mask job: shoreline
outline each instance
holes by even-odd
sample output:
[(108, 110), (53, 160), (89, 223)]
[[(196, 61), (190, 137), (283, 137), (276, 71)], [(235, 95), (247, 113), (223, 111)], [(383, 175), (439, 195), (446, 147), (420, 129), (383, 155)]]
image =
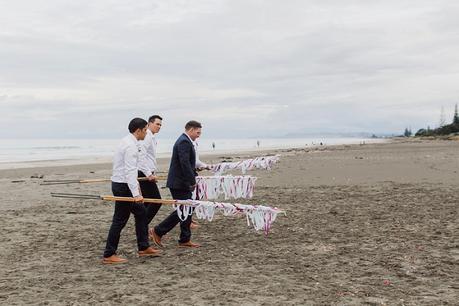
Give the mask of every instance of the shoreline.
[[(56, 172), (78, 171), (78, 169), (92, 168), (95, 171), (100, 171), (103, 169), (111, 171), (112, 163), (111, 158), (95, 158), (95, 160), (90, 158), (63, 160), (50, 160), (25, 162), (10, 164), (8, 168), (0, 163), (0, 178), (8, 177), (38, 175), (49, 175)], [(335, 145), (319, 145), (299, 147), (281, 148), (261, 148), (258, 150), (249, 149), (245, 150), (204, 152), (199, 155), (200, 159), (207, 163), (217, 163), (227, 159), (247, 159), (259, 156), (263, 156), (279, 154), (283, 155), (290, 152), (301, 151), (314, 151), (314, 152), (338, 149), (348, 147), (359, 147), (363, 144), (337, 144)], [(170, 158), (167, 153), (162, 153), (157, 157), (160, 172), (164, 172), (167, 169)], [(393, 139), (384, 139), (384, 141), (373, 142), (364, 144), (364, 146), (381, 145), (392, 143)]]
[[(74, 157), (62, 159), (48, 159), (24, 161), (0, 162), (0, 171), (5, 170), (31, 168), (51, 167), (60, 166), (89, 165), (103, 163), (111, 163), (112, 157), (111, 155), (96, 155), (94, 156)], [(267, 152), (282, 150), (299, 149), (310, 149), (346, 145), (358, 145), (357, 139), (355, 143), (349, 143), (324, 145), (314, 144), (315, 145), (280, 146), (260, 147), (228, 149), (207, 150), (199, 152), (201, 157), (211, 157), (217, 155), (242, 154), (248, 154), (252, 155), (257, 153), (264, 154)], [(365, 139), (366, 144), (391, 142), (391, 138), (379, 138), (377, 139)], [(168, 158), (171, 152), (165, 152), (163, 153), (158, 153), (158, 159)]]

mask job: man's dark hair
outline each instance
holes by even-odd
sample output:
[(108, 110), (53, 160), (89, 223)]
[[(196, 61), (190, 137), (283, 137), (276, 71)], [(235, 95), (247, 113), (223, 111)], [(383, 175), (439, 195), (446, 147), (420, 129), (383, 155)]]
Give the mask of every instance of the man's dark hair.
[(191, 129), (192, 128), (202, 128), (202, 126), (200, 122), (194, 120), (190, 120), (192, 121), (187, 122), (185, 126), (185, 130), (187, 130), (187, 131)]
[(141, 118), (135, 118), (131, 120), (128, 127), (130, 133), (134, 133), (137, 129), (142, 129), (147, 125), (147, 121)]
[(149, 117), (148, 122), (153, 123), (154, 123), (155, 119), (163, 120), (163, 118), (161, 116), (157, 115), (151, 115), (153, 116)]

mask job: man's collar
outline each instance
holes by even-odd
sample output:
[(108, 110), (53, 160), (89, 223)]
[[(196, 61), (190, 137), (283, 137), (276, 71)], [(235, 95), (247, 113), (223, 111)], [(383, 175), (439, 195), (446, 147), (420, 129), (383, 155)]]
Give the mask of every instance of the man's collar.
[(184, 131), (183, 135), (184, 133), (193, 144), (193, 141), (189, 135), (185, 132)]
[(139, 140), (133, 135), (135, 134), (131, 133), (130, 134), (131, 138), (130, 136), (131, 140), (132, 140), (136, 142)]

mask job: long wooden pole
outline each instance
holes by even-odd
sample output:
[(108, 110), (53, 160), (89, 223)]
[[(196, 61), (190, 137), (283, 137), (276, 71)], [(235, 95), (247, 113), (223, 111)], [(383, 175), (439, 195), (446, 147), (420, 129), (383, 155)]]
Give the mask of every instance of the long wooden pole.
[[(143, 201), (144, 203), (153, 204), (163, 204), (170, 205), (177, 204), (177, 200), (160, 199), (144, 198)], [(135, 198), (131, 197), (127, 197), (107, 196), (101, 196), (102, 201), (103, 200), (110, 201), (115, 201), (132, 202), (136, 202)]]
[[(52, 197), (67, 198), (84, 199), (101, 200), (112, 201), (133, 202), (137, 202), (134, 197), (123, 197), (108, 195), (97, 195), (85, 194), (63, 193), (56, 193), (52, 192), (51, 195)], [(142, 203), (153, 204), (165, 204), (170, 205), (177, 204), (177, 200), (171, 199), (162, 199), (144, 198)]]
[[(81, 184), (90, 183), (109, 182), (112, 180), (110, 179), (85, 179), (83, 180), (48, 180), (42, 181), (44, 182), (39, 185), (47, 185), (68, 184), (72, 184), (83, 183)], [(157, 180), (167, 180), (167, 176), (156, 176)], [(138, 181), (146, 181), (149, 179), (146, 177), (142, 177), (138, 178)]]
[[(133, 202), (137, 202), (135, 198), (131, 197), (121, 197), (105, 195), (97, 195), (83, 194), (61, 193), (51, 193), (52, 198), (53, 197), (66, 198), (70, 198), (90, 200), (103, 200), (110, 201)], [(187, 205), (186, 203), (181, 204), (178, 200), (170, 199), (162, 199), (144, 198), (142, 203), (151, 204), (159, 204), (172, 205), (176, 204)], [(277, 209), (279, 213), (285, 213), (285, 211)], [(234, 206), (237, 208), (236, 204), (228, 203)]]

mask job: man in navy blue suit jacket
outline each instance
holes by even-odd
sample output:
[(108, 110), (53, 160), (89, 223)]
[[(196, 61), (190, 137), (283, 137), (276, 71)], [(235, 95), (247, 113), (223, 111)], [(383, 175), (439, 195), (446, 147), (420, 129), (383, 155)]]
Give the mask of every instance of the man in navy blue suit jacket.
[[(191, 199), (192, 193), (196, 186), (196, 154), (193, 143), (201, 134), (201, 124), (196, 121), (189, 121), (185, 126), (185, 131), (177, 140), (174, 145), (166, 186), (169, 188), (173, 199), (177, 199), (184, 200)], [(162, 247), (161, 241), (161, 237), (170, 231), (180, 222), (181, 231), (179, 241), (179, 246), (184, 247), (198, 247), (201, 245), (191, 242), (191, 236), (190, 225), (192, 221), (192, 215), (188, 216), (186, 220), (181, 222), (175, 209), (167, 218), (154, 228), (151, 239), (158, 245)]]

